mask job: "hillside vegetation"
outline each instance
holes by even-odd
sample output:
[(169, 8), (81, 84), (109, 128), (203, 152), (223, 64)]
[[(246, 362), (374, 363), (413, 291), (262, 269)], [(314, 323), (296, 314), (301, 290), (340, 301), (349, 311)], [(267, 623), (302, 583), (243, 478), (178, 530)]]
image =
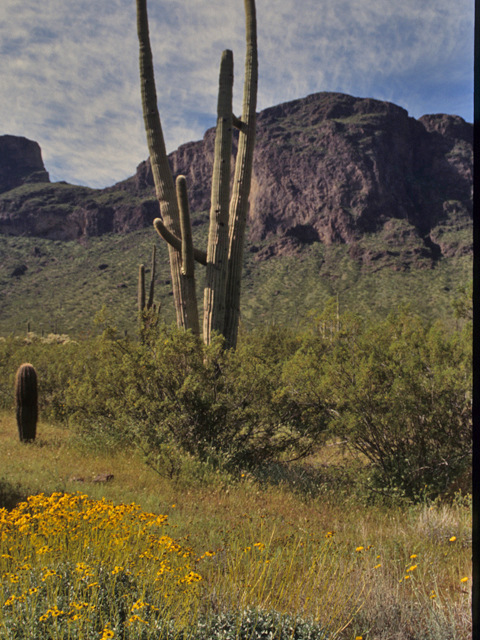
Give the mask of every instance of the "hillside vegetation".
[[(136, 323), (138, 265), (144, 262), (148, 276), (153, 243), (157, 243), (156, 301), (161, 304), (161, 315), (167, 324), (174, 320), (170, 275), (166, 245), (158, 240), (153, 229), (145, 229), (125, 235), (112, 234), (89, 239), (84, 244), (35, 238), (0, 236), (0, 335), (26, 333), (28, 323), (37, 334), (56, 332), (78, 337), (92, 332), (92, 318), (105, 305), (112, 312), (118, 331), (135, 335)], [(330, 297), (337, 295), (341, 312), (348, 310), (369, 318), (383, 318), (400, 304), (408, 304), (425, 319), (440, 319), (454, 326), (452, 303), (460, 287), (471, 281), (472, 257), (467, 254), (438, 261), (433, 265), (427, 257), (416, 267), (404, 268), (401, 255), (387, 254), (388, 244), (380, 235), (372, 234), (357, 244), (366, 249), (384, 256), (365, 265), (352, 256), (352, 247), (343, 244), (326, 246), (318, 242), (308, 245), (292, 256), (285, 255), (266, 260), (256, 260), (257, 252), (246, 251), (242, 290), (242, 323), (247, 328), (274, 323), (293, 327), (300, 324), (310, 311), (321, 308)], [(194, 228), (196, 244), (206, 246), (206, 214), (198, 214)], [(198, 291), (202, 291), (204, 273), (201, 267), (197, 269)], [(204, 302), (199, 293), (199, 310)]]
[(362, 491), (370, 496), (399, 497), (414, 501), (448, 493), (453, 482), (469, 470), (471, 443), (471, 327), (466, 292), (456, 305), (462, 328), (452, 332), (438, 322), (431, 323), (404, 309), (377, 323), (351, 313), (339, 314), (334, 298), (302, 331), (274, 326), (242, 333), (240, 346), (234, 351), (224, 351), (221, 335), (207, 346), (195, 335), (165, 324), (150, 312), (140, 342), (118, 334), (105, 310), (96, 318), (104, 333), (78, 342), (62, 335), (42, 338), (31, 332), (24, 338), (11, 336), (0, 341), (1, 365), (0, 401), (5, 409), (11, 408), (14, 374), (21, 363), (28, 361), (38, 370), (44, 416), (80, 430), (84, 437), (116, 446), (140, 447), (149, 463), (161, 474), (180, 475), (183, 455), (230, 470), (262, 468), (265, 464), (304, 457), (330, 438), (340, 438), (346, 447), (367, 464)]

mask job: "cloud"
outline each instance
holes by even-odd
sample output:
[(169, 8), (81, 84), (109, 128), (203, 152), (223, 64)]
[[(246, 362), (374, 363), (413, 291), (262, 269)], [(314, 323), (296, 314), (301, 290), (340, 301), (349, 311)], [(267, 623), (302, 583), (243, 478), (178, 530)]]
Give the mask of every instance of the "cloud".
[[(40, 143), (51, 178), (103, 188), (133, 174), (137, 164), (148, 156), (142, 117), (139, 85), (135, 6), (133, 0), (42, 0), (41, 11), (36, 0), (2, 0), (0, 11), (0, 116), (3, 133), (26, 136)], [(433, 112), (457, 113), (471, 121), (473, 110), (473, 8), (469, 0), (405, 0), (401, 4), (385, 0), (257, 0), (259, 42), (259, 109), (319, 91), (335, 91), (390, 100), (406, 108), (414, 117)], [(150, 27), (159, 106), (168, 151), (188, 141), (201, 138), (206, 128), (214, 125), (220, 54), (224, 48), (233, 49), (235, 62), (234, 111), (241, 113), (244, 57), (244, 17), (242, 0), (196, 0), (185, 4), (175, 0), (149, 0)]]

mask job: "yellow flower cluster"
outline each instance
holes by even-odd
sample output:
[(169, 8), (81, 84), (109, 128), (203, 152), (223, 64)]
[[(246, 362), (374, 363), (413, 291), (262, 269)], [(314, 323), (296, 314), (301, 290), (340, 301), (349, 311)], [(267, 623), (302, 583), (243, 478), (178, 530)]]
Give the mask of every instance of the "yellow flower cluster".
[[(142, 512), (138, 505), (115, 505), (108, 501), (91, 499), (87, 495), (54, 493), (50, 496), (41, 495), (33, 496), (11, 511), (0, 509), (0, 623), (6, 624), (7, 618), (18, 620), (28, 608), (39, 623), (47, 624), (54, 620), (61, 624), (86, 624), (97, 615), (100, 607), (105, 607), (105, 589), (113, 594), (117, 582), (134, 580), (141, 593), (149, 593), (149, 603), (135, 597), (125, 588), (125, 605), (131, 614), (127, 621), (128, 625), (138, 622), (148, 623), (144, 614), (153, 615), (161, 609), (154, 605), (160, 603), (163, 611), (172, 601), (172, 607), (186, 607), (196, 593), (195, 585), (203, 578), (193, 570), (194, 558), (191, 550), (181, 546), (163, 531), (168, 524), (167, 516)], [(114, 633), (108, 624), (103, 629), (102, 638), (112, 638)], [(136, 612), (143, 608), (142, 619)], [(113, 597), (111, 607), (118, 606)]]

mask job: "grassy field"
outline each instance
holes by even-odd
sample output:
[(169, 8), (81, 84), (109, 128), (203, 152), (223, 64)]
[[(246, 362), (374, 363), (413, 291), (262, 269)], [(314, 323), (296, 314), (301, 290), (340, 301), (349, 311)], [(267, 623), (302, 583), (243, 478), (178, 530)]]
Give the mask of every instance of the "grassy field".
[[(88, 495), (88, 508), (101, 513), (104, 499), (112, 502), (109, 513), (123, 505), (139, 504), (142, 512), (168, 516), (166, 533), (183, 548), (190, 549), (189, 569), (194, 585), (172, 596), (170, 614), (178, 617), (181, 610), (191, 612), (183, 627), (192, 635), (200, 619), (215, 624), (231, 611), (263, 611), (302, 616), (313, 628), (325, 630), (329, 638), (374, 640), (471, 637), (471, 501), (459, 492), (449, 502), (403, 507), (364, 507), (349, 491), (355, 470), (333, 442), (300, 464), (271, 466), (261, 475), (239, 474), (235, 477), (192, 466), (175, 481), (157, 475), (133, 452), (86, 447), (69, 430), (40, 422), (36, 443), (23, 445), (18, 440), (14, 415), (8, 412), (0, 415), (0, 505), (10, 509), (29, 496), (56, 492)], [(22, 607), (22, 598), (42, 587), (34, 609), (58, 633), (48, 637), (121, 638), (117, 612), (97, 600), (97, 618), (84, 611), (82, 633), (74, 636), (75, 610), (53, 608), (53, 592), (44, 587), (43, 577), (56, 574), (58, 586), (66, 573), (64, 553), (75, 560), (78, 571), (88, 572), (82, 562), (94, 535), (102, 561), (112, 574), (129, 562), (141, 596), (130, 603), (127, 638), (154, 638), (155, 609), (144, 569), (137, 571), (140, 541), (126, 535), (121, 552), (110, 550), (112, 536), (98, 538), (95, 526), (82, 532), (82, 545), (42, 556), (15, 571), (7, 566), (14, 551), (2, 548), (3, 597), (11, 604), (0, 609), (0, 638), (10, 638), (14, 606)], [(59, 536), (59, 528), (48, 533), (52, 547)], [(277, 637), (319, 638), (327, 635), (303, 635)], [(26, 535), (16, 539), (15, 545), (25, 544)], [(98, 571), (89, 555), (91, 571)], [(100, 579), (95, 573), (90, 586)], [(147, 591), (151, 601), (146, 607)]]

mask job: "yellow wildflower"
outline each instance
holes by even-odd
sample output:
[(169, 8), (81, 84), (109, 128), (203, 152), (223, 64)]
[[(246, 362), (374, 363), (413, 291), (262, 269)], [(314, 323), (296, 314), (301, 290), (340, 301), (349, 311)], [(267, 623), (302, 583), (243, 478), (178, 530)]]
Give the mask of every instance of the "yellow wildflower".
[(124, 570), (124, 568), (120, 566), (115, 566), (111, 573), (113, 574), (111, 575), (115, 575)]
[(139, 616), (138, 615), (134, 615), (129, 618), (126, 623), (128, 626), (134, 622), (141, 622), (145, 624), (149, 624), (148, 621), (147, 621), (143, 619)]

